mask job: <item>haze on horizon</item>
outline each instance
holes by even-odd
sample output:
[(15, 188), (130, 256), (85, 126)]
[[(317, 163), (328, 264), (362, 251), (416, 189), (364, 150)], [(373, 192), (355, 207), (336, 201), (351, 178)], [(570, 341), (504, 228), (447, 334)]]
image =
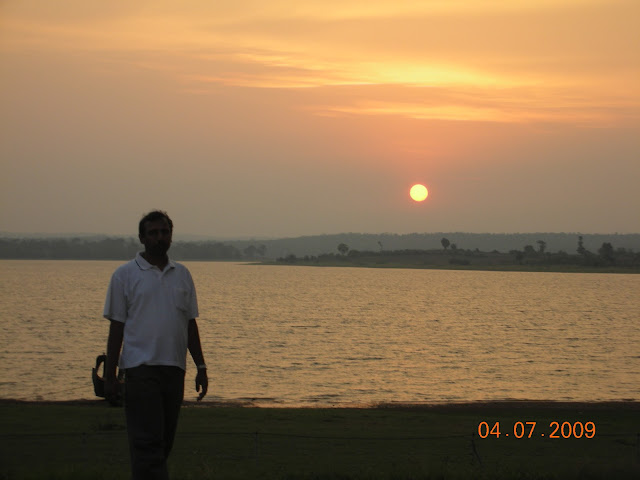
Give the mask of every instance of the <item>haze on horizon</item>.
[[(627, 0), (404, 1), (292, 0), (87, 2), (82, 0), (4, 0), (0, 5), (0, 231), (28, 233), (84, 233), (131, 235), (142, 213), (157, 207), (169, 211), (180, 233), (225, 237), (281, 237), (348, 232), (535, 232), (640, 233), (640, 34), (637, 26), (640, 2)], [(407, 193), (415, 182), (430, 188), (426, 202), (414, 203)]]

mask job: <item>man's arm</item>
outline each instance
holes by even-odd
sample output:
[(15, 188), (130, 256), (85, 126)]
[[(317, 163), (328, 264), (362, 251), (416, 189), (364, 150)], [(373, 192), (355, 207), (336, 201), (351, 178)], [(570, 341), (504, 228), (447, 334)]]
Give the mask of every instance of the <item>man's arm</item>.
[(112, 320), (111, 319), (107, 344), (107, 358), (105, 364), (105, 397), (110, 401), (115, 400), (117, 396), (119, 388), (116, 372), (118, 364), (120, 352), (123, 343), (124, 323)]
[(196, 392), (200, 392), (198, 399), (199, 402), (206, 395), (208, 388), (208, 377), (201, 345), (198, 327), (195, 319), (190, 319), (188, 326), (188, 348), (197, 367), (197, 373), (195, 381), (195, 386)]

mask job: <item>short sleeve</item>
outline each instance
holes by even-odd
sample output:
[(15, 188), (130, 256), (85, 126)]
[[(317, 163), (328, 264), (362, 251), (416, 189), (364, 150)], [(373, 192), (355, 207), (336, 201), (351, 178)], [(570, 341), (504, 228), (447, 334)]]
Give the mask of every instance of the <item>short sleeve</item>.
[(106, 296), (103, 314), (104, 317), (110, 320), (118, 321), (124, 323), (127, 318), (127, 305), (123, 282), (119, 279), (116, 271), (113, 275), (110, 281)]
[(196, 291), (195, 286), (193, 280), (189, 271), (187, 269), (187, 274), (190, 285), (190, 289), (191, 295), (190, 293), (189, 297), (188, 318), (192, 319), (193, 318), (197, 318), (199, 315), (197, 299)]

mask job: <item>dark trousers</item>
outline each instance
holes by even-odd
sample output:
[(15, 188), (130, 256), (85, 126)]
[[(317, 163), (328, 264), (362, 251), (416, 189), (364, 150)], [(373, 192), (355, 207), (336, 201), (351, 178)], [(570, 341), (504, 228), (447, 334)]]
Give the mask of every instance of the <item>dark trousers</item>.
[(143, 365), (126, 370), (124, 402), (130, 451), (133, 480), (168, 480), (167, 459), (172, 448), (184, 392), (184, 371), (177, 367)]

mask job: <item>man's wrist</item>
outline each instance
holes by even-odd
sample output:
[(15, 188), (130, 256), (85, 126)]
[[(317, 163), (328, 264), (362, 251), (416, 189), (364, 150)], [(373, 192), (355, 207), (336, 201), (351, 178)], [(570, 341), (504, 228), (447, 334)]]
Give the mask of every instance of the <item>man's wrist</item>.
[(206, 364), (202, 363), (201, 364), (197, 364), (197, 368), (199, 371), (202, 370), (207, 370), (207, 368)]

